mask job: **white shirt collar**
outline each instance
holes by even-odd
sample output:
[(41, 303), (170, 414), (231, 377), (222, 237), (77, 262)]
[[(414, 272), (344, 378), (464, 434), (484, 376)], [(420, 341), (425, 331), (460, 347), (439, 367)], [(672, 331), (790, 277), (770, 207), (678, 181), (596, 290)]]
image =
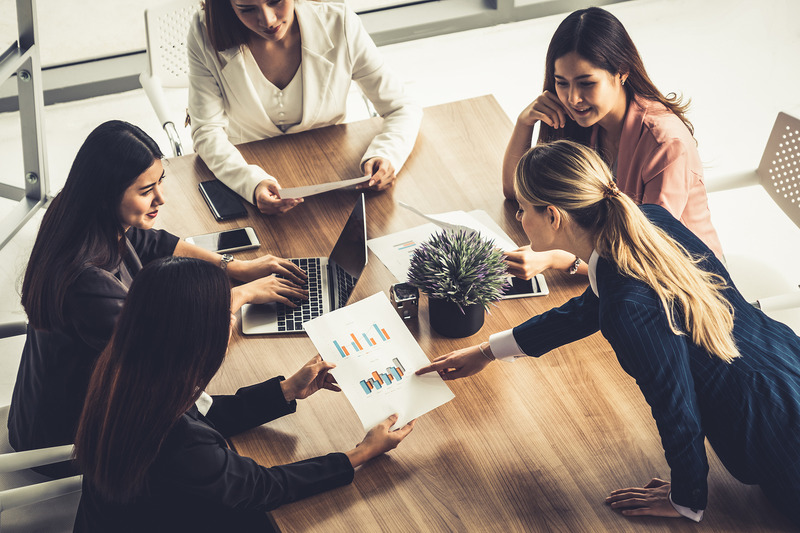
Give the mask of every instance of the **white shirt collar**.
[(595, 295), (599, 297), (598, 288), (597, 290), (596, 272), (597, 264), (599, 259), (599, 255), (596, 250), (593, 250), (588, 263), (588, 274), (590, 285)]

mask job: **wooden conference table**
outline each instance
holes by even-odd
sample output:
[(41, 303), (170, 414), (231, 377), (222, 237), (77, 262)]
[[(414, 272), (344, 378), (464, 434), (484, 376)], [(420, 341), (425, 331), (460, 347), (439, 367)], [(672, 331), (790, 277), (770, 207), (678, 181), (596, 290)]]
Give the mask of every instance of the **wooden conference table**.
[[(686, 520), (627, 519), (602, 503), (610, 490), (647, 483), (654, 476), (669, 479), (669, 471), (649, 409), (633, 380), (621, 370), (607, 342), (598, 334), (535, 359), (522, 359), (510, 364), (494, 363), (477, 376), (449, 383), (456, 399), (419, 419), (413, 432), (397, 449), (359, 468), (351, 485), (276, 509), (272, 514), (281, 531), (349, 532), (366, 531), (642, 531), (694, 531), (698, 526)], [(513, 217), (517, 206), (503, 200), (500, 184), (500, 165), (512, 125), (493, 97), (486, 96), (427, 108), (417, 143), (394, 188), (382, 193), (367, 193), (368, 237), (374, 238), (426, 222), (396, 204), (402, 200), (427, 213), (483, 209), (519, 244), (526, 238)], [(328, 255), (357, 197), (354, 191), (340, 191), (312, 197), (283, 216), (264, 217), (249, 205), (249, 218), (216, 223), (197, 190), (197, 182), (213, 177), (196, 155), (168, 160), (165, 187), (168, 203), (161, 211), (160, 226), (182, 236), (253, 225), (262, 245), (258, 252), (290, 257)], [(299, 403), (298, 412), (233, 438), (237, 451), (269, 466), (352, 448), (365, 434), (345, 395), (322, 391)], [(381, 125), (379, 118), (239, 146), (246, 159), (267, 168), (286, 187), (325, 182), (359, 176), (358, 160)], [(233, 393), (237, 388), (281, 374), (289, 376), (317, 352), (304, 334), (246, 337), (237, 332), (224, 365), (209, 387), (210, 393)], [(492, 333), (507, 329), (584, 291), (587, 279), (548, 271), (549, 296), (499, 302), (477, 335), (463, 339), (445, 339), (429, 329), (426, 298), (422, 297), (419, 318), (407, 324), (429, 358), (485, 340)], [(706, 531), (789, 531), (788, 523), (776, 515), (758, 488), (738, 484), (710, 452), (709, 507), (701, 527)], [(371, 251), (368, 266), (354, 292), (355, 301), (387, 289), (397, 281)]]

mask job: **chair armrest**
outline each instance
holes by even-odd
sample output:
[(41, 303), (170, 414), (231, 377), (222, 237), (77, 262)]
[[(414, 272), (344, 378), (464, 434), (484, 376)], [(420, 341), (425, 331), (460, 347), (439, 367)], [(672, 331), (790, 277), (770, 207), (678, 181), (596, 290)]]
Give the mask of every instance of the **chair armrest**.
[(69, 460), (73, 457), (74, 445), (70, 444), (66, 445), (4, 454), (0, 455), (0, 472), (10, 472)]
[(72, 477), (44, 482), (33, 485), (0, 491), (0, 512), (10, 509), (50, 499), (64, 495), (80, 491), (82, 482), (82, 476), (78, 475)]
[(717, 192), (750, 186), (759, 184), (759, 177), (755, 169), (739, 172), (710, 178), (706, 176), (705, 183), (706, 193)]
[(23, 335), (27, 333), (27, 321), (17, 321), (13, 322), (4, 323), (0, 324), (0, 338), (4, 338), (16, 336)]
[(174, 156), (179, 156), (183, 155), (182, 143), (179, 136), (176, 128), (173, 122), (168, 122), (163, 125), (163, 128), (167, 135), (170, 141)]
[(183, 150), (181, 141), (174, 123), (171, 119), (170, 113), (160, 80), (157, 76), (152, 76), (148, 71), (140, 73), (139, 80), (157, 116), (160, 123), (168, 136), (173, 153), (173, 155), (178, 156), (183, 155)]
[(759, 299), (753, 305), (765, 312), (784, 310), (800, 307), (800, 292), (793, 292)]

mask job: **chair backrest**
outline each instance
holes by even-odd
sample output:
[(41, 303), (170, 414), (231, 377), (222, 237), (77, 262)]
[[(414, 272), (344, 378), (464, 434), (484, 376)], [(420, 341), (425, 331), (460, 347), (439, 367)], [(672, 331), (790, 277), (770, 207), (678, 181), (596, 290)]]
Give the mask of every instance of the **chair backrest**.
[(145, 9), (145, 22), (147, 38), (147, 49), (151, 75), (159, 79), (163, 87), (188, 87), (188, 63), (186, 47), (187, 36), (194, 13), (199, 9), (201, 3), (197, 0), (180, 0), (173, 2), (167, 2), (155, 7)]
[(775, 202), (798, 227), (800, 227), (800, 120), (785, 113), (781, 112), (777, 117), (757, 171), (761, 184)]

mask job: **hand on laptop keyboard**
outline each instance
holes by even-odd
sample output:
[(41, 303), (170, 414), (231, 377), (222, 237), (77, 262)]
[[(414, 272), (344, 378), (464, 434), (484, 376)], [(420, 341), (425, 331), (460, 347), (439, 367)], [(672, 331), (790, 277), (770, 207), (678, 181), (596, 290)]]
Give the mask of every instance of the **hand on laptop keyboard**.
[(291, 259), (295, 264), (306, 272), (308, 276), (307, 291), (307, 301), (297, 301), (291, 306), (279, 304), (277, 310), (279, 331), (293, 331), (302, 330), (303, 323), (322, 314), (322, 296), (319, 258), (304, 258), (300, 259)]
[(258, 304), (263, 303), (276, 302), (280, 305), (284, 305), (292, 307), (297, 307), (297, 302), (307, 301), (308, 297), (308, 290), (299, 286), (291, 281), (275, 276), (267, 276), (245, 284), (238, 287), (241, 291), (246, 291), (246, 302)]

